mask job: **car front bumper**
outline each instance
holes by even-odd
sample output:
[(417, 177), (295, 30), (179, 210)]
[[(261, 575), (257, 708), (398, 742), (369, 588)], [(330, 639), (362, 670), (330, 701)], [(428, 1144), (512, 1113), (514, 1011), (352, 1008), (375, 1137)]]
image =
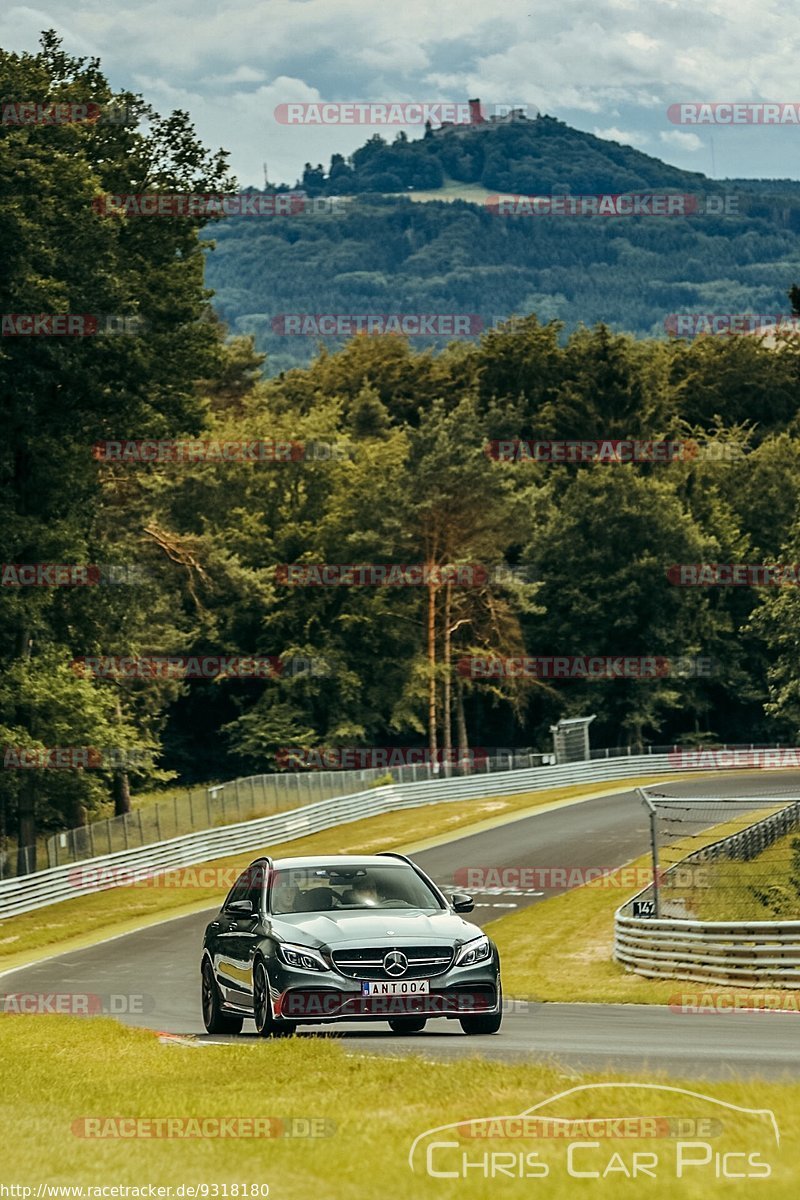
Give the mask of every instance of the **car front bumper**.
[[(271, 991), (274, 1017), (293, 1022), (316, 1023), (330, 1021), (386, 1020), (396, 1017), (460, 1017), (496, 1012), (502, 1002), (498, 959), (494, 956), (476, 967), (453, 967), (444, 974), (430, 978), (430, 991), (426, 993), (410, 991), (406, 994), (362, 996), (360, 980), (343, 976), (336, 972), (311, 972), (297, 970), (280, 965), (278, 972), (271, 972)], [(369, 980), (373, 984), (404, 982), (403, 980)], [(410, 979), (407, 983), (411, 990), (417, 981)]]

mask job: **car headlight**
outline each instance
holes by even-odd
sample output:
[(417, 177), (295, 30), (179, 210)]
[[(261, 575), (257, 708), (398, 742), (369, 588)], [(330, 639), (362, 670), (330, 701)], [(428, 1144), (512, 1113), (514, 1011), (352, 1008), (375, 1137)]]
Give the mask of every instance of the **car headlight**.
[(278, 948), (278, 956), (285, 964), (291, 967), (314, 971), (326, 971), (330, 969), (320, 954), (310, 948), (289, 943), (279, 943)]
[(455, 962), (455, 966), (470, 966), (486, 960), (491, 956), (491, 944), (489, 938), (484, 935), (467, 943), (460, 949)]

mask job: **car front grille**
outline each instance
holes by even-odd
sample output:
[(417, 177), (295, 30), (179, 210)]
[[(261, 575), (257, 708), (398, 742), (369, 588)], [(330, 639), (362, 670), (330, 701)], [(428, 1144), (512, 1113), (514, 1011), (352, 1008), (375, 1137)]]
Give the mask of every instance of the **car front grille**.
[[(385, 945), (378, 947), (360, 947), (353, 949), (341, 949), (332, 951), (332, 958), (335, 966), (343, 975), (364, 980), (388, 980), (394, 978), (406, 980), (431, 978), (446, 972), (453, 962), (454, 950), (446, 945), (425, 945), (417, 946)], [(401, 976), (394, 976), (386, 972), (383, 965), (385, 956), (396, 949), (408, 959), (408, 968)]]

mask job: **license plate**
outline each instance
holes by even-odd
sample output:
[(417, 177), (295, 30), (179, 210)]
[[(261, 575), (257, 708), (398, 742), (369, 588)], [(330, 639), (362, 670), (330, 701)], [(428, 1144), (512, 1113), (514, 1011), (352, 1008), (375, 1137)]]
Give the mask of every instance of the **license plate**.
[(414, 980), (396, 981), (361, 981), (361, 993), (363, 997), (382, 996), (408, 996), (426, 994), (430, 994), (430, 982), (426, 980)]

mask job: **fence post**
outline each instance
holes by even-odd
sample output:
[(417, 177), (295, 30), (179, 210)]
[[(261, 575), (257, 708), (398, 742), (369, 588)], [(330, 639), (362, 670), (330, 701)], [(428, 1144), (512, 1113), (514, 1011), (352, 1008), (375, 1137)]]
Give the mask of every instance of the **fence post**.
[[(156, 803), (154, 807), (155, 809), (155, 817), (157, 836), (157, 842), (162, 840), (160, 817), (160, 804)], [(141, 808), (139, 811), (141, 817)]]
[[(142, 811), (140, 807), (137, 811), (139, 832), (140, 834), (140, 845), (144, 845), (144, 839), (142, 821)], [(160, 827), (159, 829), (159, 836), (158, 840), (161, 840), (160, 835)]]
[(122, 817), (124, 836), (125, 849), (127, 850), (129, 846), (128, 826), (127, 821), (128, 813), (123, 813)]
[(656, 807), (641, 788), (636, 788), (638, 793), (649, 810), (652, 860), (653, 870), (653, 890), (654, 914), (656, 918), (660, 918), (660, 896), (659, 863)]
[(178, 800), (176, 792), (173, 798), (174, 808), (175, 836), (179, 836), (178, 817)]
[(190, 787), (187, 792), (189, 804), (190, 824), (193, 831), (195, 827), (193, 805), (192, 792)]
[(237, 815), (241, 821), (240, 789), (240, 782), (238, 776), (234, 782), (234, 786), (237, 811)]
[(90, 853), (92, 858), (96, 857), (94, 837), (93, 824), (90, 822), (88, 826), (89, 834)]
[(106, 827), (108, 847), (108, 854), (112, 853), (111, 825), (111, 820), (107, 818), (106, 821)]
[(207, 818), (208, 828), (211, 828), (212, 824), (211, 810), (210, 789), (206, 787), (206, 796)]

